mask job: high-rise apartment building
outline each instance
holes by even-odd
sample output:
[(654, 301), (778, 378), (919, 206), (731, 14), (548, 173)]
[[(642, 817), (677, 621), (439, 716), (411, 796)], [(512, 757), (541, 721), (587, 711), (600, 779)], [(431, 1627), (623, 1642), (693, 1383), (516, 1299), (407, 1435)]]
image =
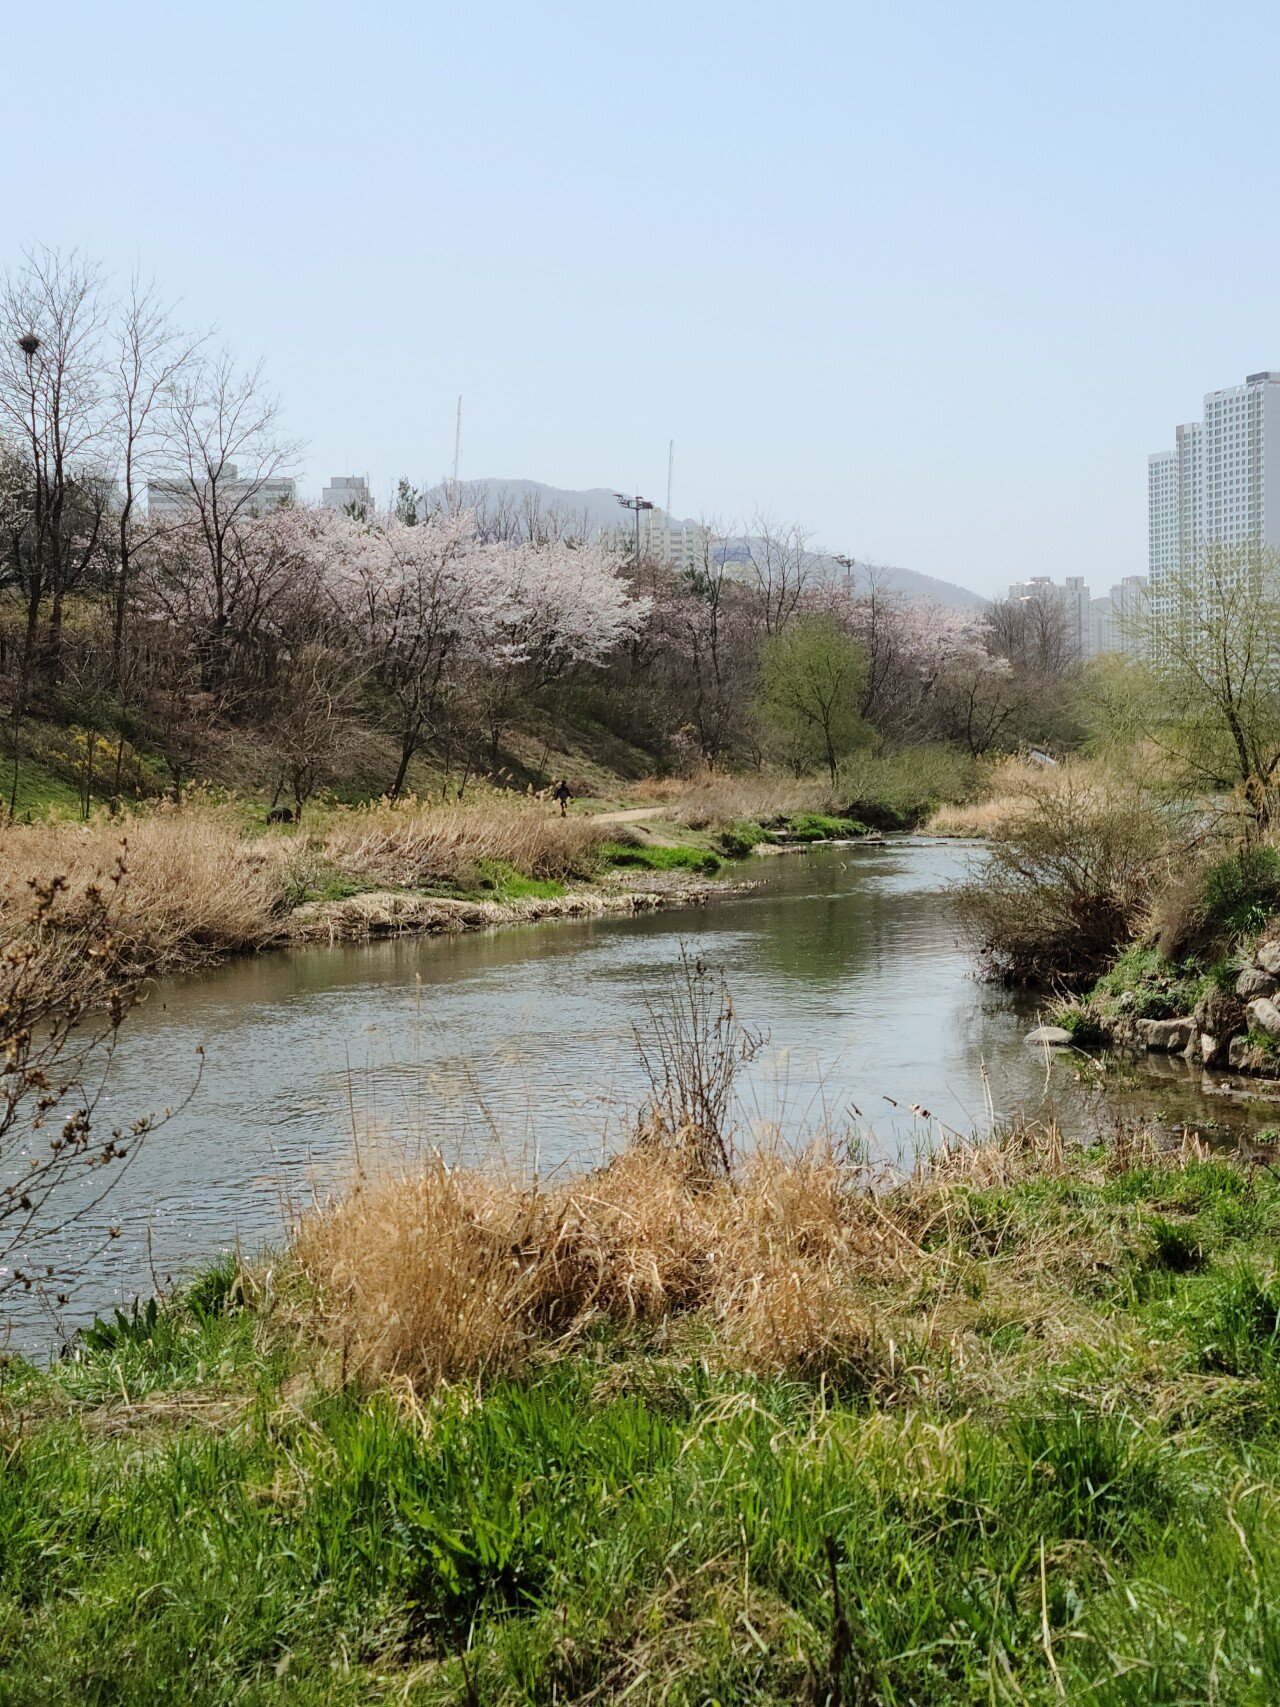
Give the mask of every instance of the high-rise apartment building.
[(1176, 451), (1166, 451), (1152, 454), (1148, 459), (1149, 544), (1148, 570), (1153, 583), (1158, 583), (1161, 578), (1176, 571), (1179, 565), (1181, 533), (1179, 524), (1178, 461)]
[(1008, 598), (1013, 602), (1035, 601), (1061, 610), (1065, 635), (1075, 656), (1082, 661), (1105, 652), (1120, 652), (1133, 659), (1144, 655), (1144, 644), (1137, 625), (1148, 604), (1148, 577), (1133, 575), (1114, 585), (1106, 597), (1092, 598), (1083, 576), (1072, 576), (1057, 584), (1047, 576), (1032, 577), (1011, 585)]
[(1148, 650), (1142, 622), (1148, 608), (1149, 586), (1148, 577), (1132, 574), (1113, 586), (1108, 595), (1092, 600), (1092, 654), (1120, 653), (1132, 659), (1144, 657)]
[(1192, 570), (1205, 544), (1280, 549), (1280, 372), (1264, 371), (1249, 375), (1243, 384), (1207, 393), (1204, 399), (1202, 421), (1178, 426), (1174, 450), (1154, 454), (1148, 459), (1149, 559), (1152, 604), (1157, 614), (1168, 605), (1173, 578), (1181, 571)]
[(1194, 422), (1177, 426), (1176, 433), (1178, 557), (1180, 567), (1189, 569), (1194, 559), (1196, 544), (1204, 535), (1203, 426)]

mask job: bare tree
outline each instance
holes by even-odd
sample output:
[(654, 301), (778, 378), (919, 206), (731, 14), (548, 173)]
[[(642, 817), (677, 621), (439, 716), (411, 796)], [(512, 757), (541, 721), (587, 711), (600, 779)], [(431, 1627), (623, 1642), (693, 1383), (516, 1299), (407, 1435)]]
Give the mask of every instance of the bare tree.
[(301, 631), (282, 659), (276, 678), (275, 710), (271, 720), (272, 746), (292, 798), (295, 819), (301, 819), (303, 810), (341, 754), (350, 733), (350, 719), (356, 703), (357, 685), (350, 658), (322, 632), (305, 633), (307, 623), (304, 617)]
[(46, 666), (51, 677), (57, 673), (64, 603), (99, 548), (107, 490), (99, 474), (106, 427), (101, 368), (101, 338), (105, 313), (99, 272), (76, 255), (38, 248), (29, 252), (21, 270), (7, 279), (0, 295), (0, 426), (22, 453), (29, 492), (25, 524), (6, 565), (6, 578), (19, 589), (25, 604), (25, 629), (17, 696), (20, 716), (36, 659), (40, 617), (46, 600), (50, 601)]
[(1080, 662), (1064, 605), (1050, 588), (1022, 598), (994, 601), (988, 609), (992, 653), (1008, 658), (1015, 668), (1033, 673), (1043, 681), (1057, 681)]
[(757, 512), (752, 521), (748, 547), (755, 582), (761, 598), (761, 611), (765, 632), (769, 635), (779, 633), (796, 612), (812, 579), (812, 562), (807, 531), (797, 523), (781, 524), (772, 518)]
[(158, 298), (153, 285), (142, 285), (135, 274), (111, 321), (112, 353), (108, 379), (119, 503), (115, 513), (114, 589), (112, 599), (112, 689), (121, 698), (125, 684), (125, 625), (135, 578), (135, 558), (156, 535), (161, 523), (140, 508), (139, 501), (148, 470), (155, 465), (162, 443), (164, 405), (198, 351), (200, 341), (176, 334), (168, 311)]
[(670, 668), (675, 676), (679, 700), (687, 709), (702, 761), (713, 768), (722, 761), (746, 723), (755, 646), (746, 591), (731, 573), (724, 542), (713, 523), (702, 527), (702, 559), (697, 568), (686, 573), (680, 597), (668, 605), (664, 616), (671, 629)]
[(244, 620), (243, 605), (261, 591), (261, 580), (245, 576), (249, 563), (238, 536), (243, 524), (264, 509), (268, 483), (286, 473), (296, 460), (300, 445), (280, 437), (278, 400), (264, 385), (261, 367), (241, 372), (227, 350), (184, 366), (167, 392), (166, 477), (158, 487), (176, 511), (175, 526), (196, 547), (207, 575), (210, 640), (209, 671), (214, 680), (225, 673), (233, 628)]
[(1149, 646), (1153, 672), (1163, 692), (1163, 716), (1147, 732), (1176, 757), (1192, 779), (1202, 786), (1234, 790), (1244, 810), (1246, 835), (1261, 832), (1273, 822), (1280, 763), (1280, 553), (1256, 546), (1205, 545), (1192, 565), (1164, 580), (1159, 601), (1133, 623), (1133, 632)]
[(965, 660), (949, 671), (942, 692), (943, 707), (948, 720), (947, 733), (959, 737), (973, 757), (981, 756), (991, 750), (1006, 732), (1020, 709), (1022, 688), (1007, 659), (987, 656), (974, 656)]

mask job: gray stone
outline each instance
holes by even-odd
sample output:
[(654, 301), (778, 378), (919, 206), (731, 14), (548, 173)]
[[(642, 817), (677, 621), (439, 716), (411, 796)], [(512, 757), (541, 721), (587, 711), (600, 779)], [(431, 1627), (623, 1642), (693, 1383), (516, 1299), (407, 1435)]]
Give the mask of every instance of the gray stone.
[(1240, 973), (1235, 986), (1237, 996), (1243, 1000), (1272, 996), (1280, 986), (1271, 974), (1255, 967), (1247, 967)]
[(1263, 997), (1248, 1003), (1248, 1011), (1254, 1025), (1271, 1039), (1280, 1039), (1280, 1008), (1269, 998)]
[(1035, 1046), (1070, 1047), (1073, 1041), (1071, 1033), (1062, 1027), (1050, 1025), (1041, 1025), (1027, 1034), (1026, 1042)]
[(1199, 1044), (1200, 1058), (1205, 1066), (1215, 1066), (1222, 1049), (1221, 1040), (1206, 1031), (1199, 1034)]
[(1246, 1036), (1240, 1035), (1231, 1040), (1229, 1048), (1229, 1065), (1231, 1069), (1243, 1072), (1258, 1071), (1262, 1064), (1261, 1052), (1252, 1044)]
[(1264, 971), (1276, 977), (1280, 977), (1280, 940), (1273, 940), (1259, 946), (1255, 956), (1256, 964)]
[(1136, 1021), (1136, 1031), (1139, 1042), (1148, 1050), (1166, 1052), (1184, 1052), (1190, 1043), (1194, 1029), (1194, 1022), (1189, 1018), (1162, 1020), (1146, 1018)]

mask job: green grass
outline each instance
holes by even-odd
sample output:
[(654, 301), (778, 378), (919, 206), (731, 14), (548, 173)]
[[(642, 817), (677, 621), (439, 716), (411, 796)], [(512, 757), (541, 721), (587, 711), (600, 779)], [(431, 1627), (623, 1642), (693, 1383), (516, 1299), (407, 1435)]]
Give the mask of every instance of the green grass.
[(1099, 1012), (1111, 1017), (1126, 1011), (1134, 1017), (1173, 1018), (1192, 1013), (1210, 982), (1217, 982), (1216, 969), (1203, 968), (1193, 959), (1178, 965), (1165, 959), (1156, 948), (1137, 943), (1125, 950), (1094, 987), (1088, 1002)]
[(846, 839), (867, 833), (867, 825), (855, 819), (814, 812), (798, 812), (788, 816), (777, 825), (783, 839), (808, 843), (826, 840)]
[(7, 812), (11, 797), (15, 799), (15, 815), (20, 819), (79, 816), (81, 811), (81, 793), (76, 787), (32, 759), (24, 758), (19, 761), (16, 794), (13, 794), (14, 784), (13, 761), (7, 756), (0, 763), (0, 797)]
[[(306, 1314), (250, 1308), (235, 1264), (219, 1263), (180, 1300), (104, 1322), (75, 1358), (46, 1371), (11, 1364), (0, 1395), (0, 1704), (95, 1704), (560, 1702), (779, 1703), (827, 1700), (833, 1649), (842, 1653), (842, 1699), (870, 1703), (1210, 1702), (1255, 1707), (1280, 1699), (1280, 1638), (1270, 1604), (1280, 1568), (1280, 1288), (1270, 1267), (1280, 1227), (1280, 1184), (1223, 1162), (1114, 1169), (1093, 1149), (1061, 1171), (991, 1188), (955, 1187), (925, 1235), (943, 1258), (923, 1298), (906, 1282), (867, 1301), (899, 1319), (895, 1368), (876, 1390), (750, 1374), (723, 1364), (707, 1324), (602, 1332), (572, 1359), (544, 1363), (526, 1380), (461, 1385), (415, 1406), (347, 1385), (296, 1325)], [(848, 1638), (834, 1639), (833, 1561)]]
[(723, 863), (721, 856), (709, 848), (683, 845), (675, 846), (650, 844), (634, 845), (607, 841), (601, 845), (600, 856), (607, 864), (620, 868), (664, 872), (685, 870), (714, 876)]
[(481, 860), (478, 865), (478, 892), (486, 898), (504, 901), (523, 899), (548, 899), (560, 897), (566, 892), (564, 883), (553, 879), (540, 879), (521, 872), (507, 862), (498, 860)]
[(1263, 845), (1243, 849), (1210, 865), (1203, 876), (1203, 903), (1209, 921), (1221, 938), (1228, 940), (1241, 934), (1257, 934), (1280, 909), (1280, 849)]

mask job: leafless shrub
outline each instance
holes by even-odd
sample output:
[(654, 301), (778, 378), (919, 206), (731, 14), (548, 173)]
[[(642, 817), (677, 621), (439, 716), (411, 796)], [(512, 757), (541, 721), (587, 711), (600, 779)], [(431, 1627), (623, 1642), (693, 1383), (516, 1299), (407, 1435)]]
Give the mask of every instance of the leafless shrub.
[(149, 1116), (102, 1133), (97, 1117), (105, 1079), (121, 1025), (137, 997), (137, 982), (113, 929), (127, 873), (122, 853), (105, 878), (76, 892), (63, 876), (30, 881), (26, 911), (6, 920), (6, 940), (0, 952), (0, 1297), (13, 1286), (54, 1292), (64, 1283), (53, 1260), (61, 1234), (98, 1206), (155, 1122)]
[(998, 972), (1016, 982), (1079, 982), (1097, 976), (1146, 915), (1154, 895), (1193, 835), (1185, 815), (1140, 776), (1117, 767), (1104, 776), (1095, 768), (1065, 765), (1023, 783), (1018, 811), (1007, 817), (983, 867), (959, 892), (960, 919), (976, 945)]
[(665, 1001), (647, 1002), (645, 1024), (635, 1028), (636, 1044), (650, 1085), (650, 1098), (641, 1123), (649, 1141), (677, 1147), (701, 1174), (730, 1174), (734, 1157), (734, 1095), (737, 1070), (755, 1057), (764, 1041), (761, 1033), (740, 1023), (723, 976), (683, 949)]

